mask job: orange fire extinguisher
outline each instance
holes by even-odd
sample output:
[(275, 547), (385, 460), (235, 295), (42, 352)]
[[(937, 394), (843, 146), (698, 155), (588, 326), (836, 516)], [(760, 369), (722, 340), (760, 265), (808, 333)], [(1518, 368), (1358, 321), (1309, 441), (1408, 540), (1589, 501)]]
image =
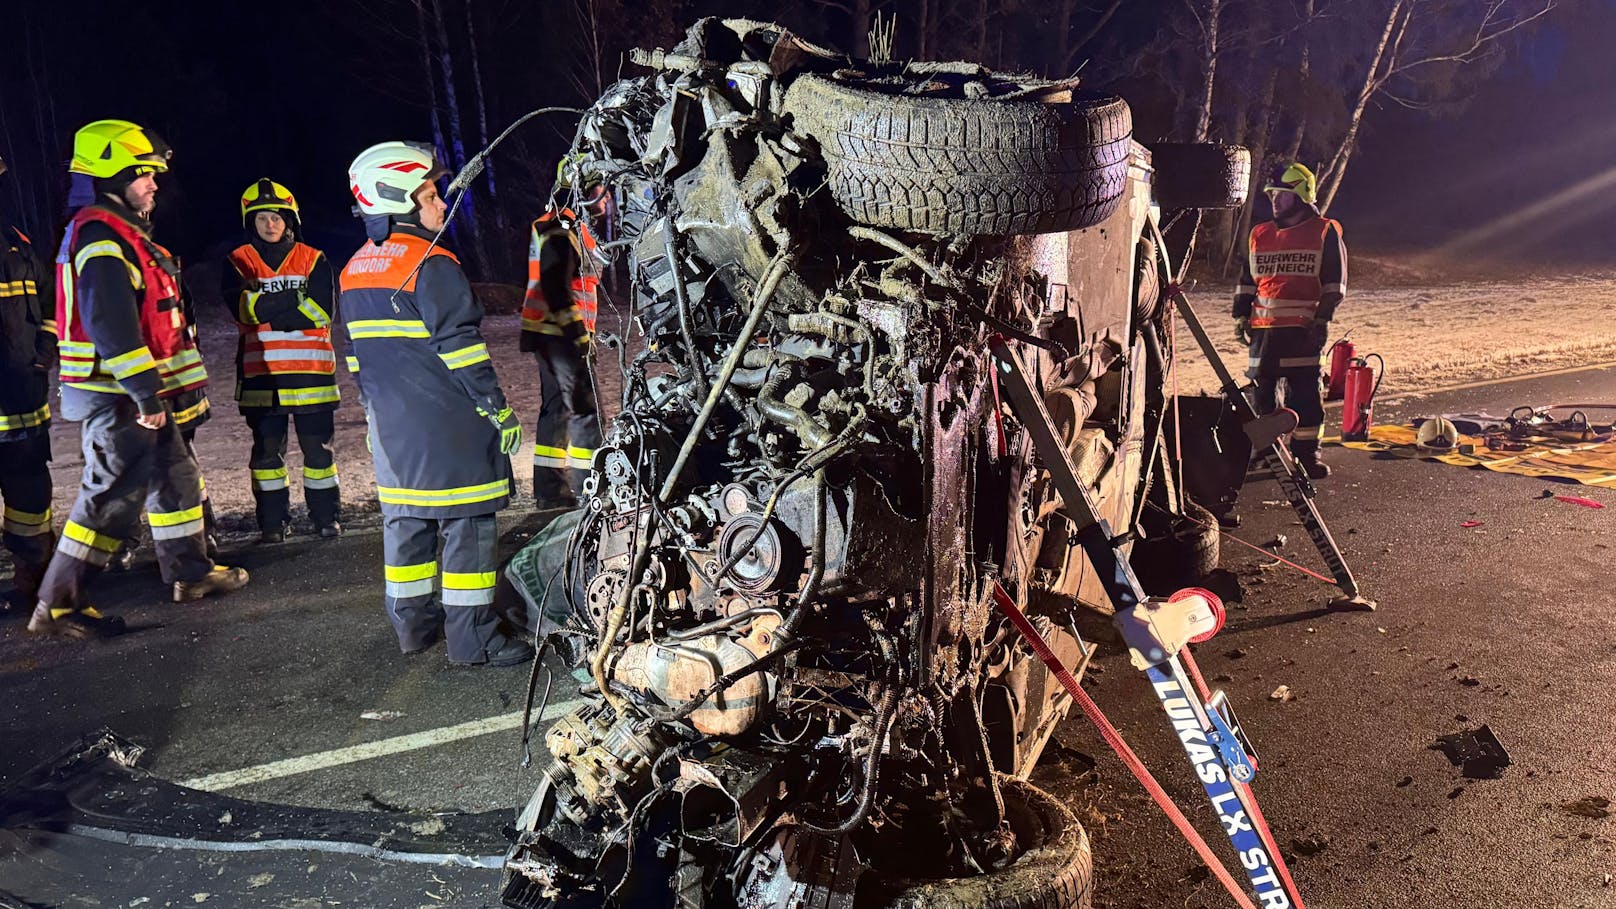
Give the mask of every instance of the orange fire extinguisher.
[[(1342, 421), (1342, 440), (1347, 441), (1368, 441), (1372, 418), (1372, 405), (1385, 371), (1384, 360), (1377, 354), (1371, 353), (1361, 357), (1354, 357), (1345, 370)], [(1371, 368), (1368, 361), (1371, 357), (1378, 362), (1378, 371)]]
[(1350, 331), (1331, 346), (1329, 370), (1325, 380), (1325, 391), (1324, 400), (1329, 401), (1342, 400), (1345, 390), (1347, 370), (1356, 353), (1354, 344), (1350, 340)]

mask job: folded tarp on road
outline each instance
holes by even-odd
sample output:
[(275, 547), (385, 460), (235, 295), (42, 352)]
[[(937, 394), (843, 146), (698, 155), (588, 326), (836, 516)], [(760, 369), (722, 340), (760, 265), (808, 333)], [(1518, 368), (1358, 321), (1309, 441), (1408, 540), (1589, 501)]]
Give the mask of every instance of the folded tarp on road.
[(1418, 449), (1415, 444), (1416, 430), (1400, 425), (1372, 426), (1368, 442), (1344, 442), (1332, 440), (1348, 448), (1413, 459), (1433, 460), (1457, 466), (1483, 468), (1497, 472), (1524, 476), (1565, 480), (1589, 486), (1616, 487), (1616, 441), (1572, 444), (1552, 442), (1534, 443), (1519, 451), (1491, 450), (1482, 437), (1461, 434), (1459, 445), (1453, 452), (1440, 455)]
[(497, 905), (500, 869), (507, 844), (502, 830), (515, 818), (511, 811), (447, 815), (341, 811), (252, 802), (181, 787), (133, 766), (142, 749), (104, 729), (36, 768), (0, 792), (0, 907), (118, 906), (321, 907), (325, 906), (476, 907)]

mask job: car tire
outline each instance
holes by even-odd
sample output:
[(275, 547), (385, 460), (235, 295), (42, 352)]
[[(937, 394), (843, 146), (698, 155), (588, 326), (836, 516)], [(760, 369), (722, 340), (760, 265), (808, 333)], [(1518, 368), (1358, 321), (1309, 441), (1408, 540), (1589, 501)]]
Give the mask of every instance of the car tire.
[(1251, 162), (1249, 150), (1240, 146), (1211, 143), (1159, 143), (1150, 147), (1154, 172), (1153, 184), (1156, 202), (1164, 210), (1196, 208), (1207, 209), (1225, 209), (1243, 207), (1249, 195)]
[(794, 80), (782, 102), (796, 132), (817, 141), (828, 171), (828, 189), (839, 208), (854, 221), (869, 225), (932, 234), (999, 236), (1047, 233), (1093, 226), (1107, 219), (1121, 202), (1126, 184), (1132, 132), (1131, 110), (1120, 97), (1064, 94), (1059, 101), (910, 95), (807, 73)]
[(1029, 783), (1001, 774), (998, 779), (1007, 817), (1020, 839), (1032, 835), (1036, 843), (1006, 868), (977, 876), (920, 881), (884, 880), (881, 905), (899, 909), (1086, 909), (1091, 905), (1093, 885), (1092, 859), (1087, 834), (1072, 812), (1050, 794)]

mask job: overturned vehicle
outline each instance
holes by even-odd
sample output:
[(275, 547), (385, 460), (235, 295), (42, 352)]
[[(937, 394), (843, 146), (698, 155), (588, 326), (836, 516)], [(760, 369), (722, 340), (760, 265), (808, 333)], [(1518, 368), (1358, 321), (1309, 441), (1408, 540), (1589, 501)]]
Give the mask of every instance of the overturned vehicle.
[(1024, 430), (1001, 402), (987, 354), (990, 338), (1003, 338), (1037, 382), (1062, 442), (1110, 527), (1136, 536), (1135, 566), (1171, 585), (1215, 565), (1217, 541), (1181, 518), (1193, 506), (1165, 469), (1163, 288), (1194, 234), (1198, 208), (1240, 204), (1246, 191), (1246, 153), (1220, 145), (1146, 148), (1134, 141), (1127, 103), (1064, 83), (1003, 76), (970, 65), (857, 62), (807, 44), (773, 24), (703, 19), (672, 51), (635, 52), (648, 74), (618, 82), (585, 114), (568, 162), (578, 186), (597, 180), (614, 191), (619, 239), (602, 246), (627, 261), (626, 328), (597, 347), (597, 370), (622, 369), (622, 406), (595, 458), (583, 503), (511, 565), (540, 625), (583, 683), (582, 704), (548, 729), (543, 779), (519, 819), (501, 885), (505, 906), (1085, 906), (1092, 886), (1088, 841), (1069, 809), (1026, 781), (1071, 700), (992, 606), (994, 589), (1006, 590), (1075, 673), (1085, 666), (1107, 597), (1085, 553), (1072, 542), (1060, 499)]

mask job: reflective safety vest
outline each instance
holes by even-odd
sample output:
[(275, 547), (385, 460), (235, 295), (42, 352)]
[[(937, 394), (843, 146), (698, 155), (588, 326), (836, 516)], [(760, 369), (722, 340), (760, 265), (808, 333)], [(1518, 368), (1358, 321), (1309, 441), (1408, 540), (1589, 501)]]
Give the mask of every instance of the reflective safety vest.
[[(440, 519), (493, 514), (508, 503), (513, 489), (510, 459), (500, 451), (500, 434), (472, 401), (455, 374), (460, 370), (486, 368), (490, 359), (484, 342), (452, 347), (427, 324), (417, 290), (419, 277), (436, 269), (459, 267), (455, 255), (437, 246), (428, 254), (430, 240), (396, 229), (382, 244), (366, 242), (341, 271), (339, 315), (348, 343), (349, 363), (364, 399), (379, 504), (383, 515)], [(461, 307), (446, 320), (452, 324), (471, 319), (475, 304), (462, 282), (466, 298), (428, 301), (433, 314), (442, 314), (445, 307)]]
[(1255, 281), (1257, 298), (1251, 312), (1249, 327), (1255, 329), (1305, 327), (1313, 323), (1322, 293), (1342, 291), (1340, 284), (1324, 287), (1320, 280), (1324, 241), (1331, 228), (1340, 229), (1336, 221), (1322, 217), (1317, 217), (1288, 228), (1281, 228), (1272, 221), (1253, 226), (1249, 243), (1250, 271)]
[[(526, 332), (562, 336), (561, 326), (581, 318), (589, 332), (593, 332), (597, 322), (599, 274), (595, 251), (598, 243), (586, 223), (578, 219), (570, 208), (563, 208), (558, 212), (548, 211), (533, 222), (529, 248), (528, 277), (522, 314), (522, 329)], [(563, 235), (569, 238), (577, 264), (576, 272), (570, 283), (571, 307), (553, 311), (545, 297), (541, 281), (541, 255), (545, 245)], [(573, 224), (576, 230), (567, 229), (563, 222)]]
[[(167, 250), (150, 239), (139, 228), (98, 204), (80, 208), (68, 225), (56, 263), (56, 320), (60, 329), (60, 376), (63, 383), (83, 390), (117, 394), (125, 393), (118, 381), (155, 368), (161, 380), (160, 397), (168, 398), (207, 385), (207, 372), (186, 324), (180, 297), (178, 264)], [(126, 265), (128, 277), (136, 292), (143, 345), (103, 359), (97, 351), (85, 327), (79, 308), (77, 285), (83, 266), (98, 256), (114, 256)], [(91, 244), (73, 253), (79, 230), (92, 221), (106, 224), (135, 254), (138, 262), (129, 262), (121, 248), (110, 240)]]
[(320, 328), (278, 330), (254, 320), (252, 309), (258, 294), (289, 290), (303, 291), (320, 255), (319, 251), (302, 243), (295, 243), (278, 269), (270, 268), (253, 245), (242, 245), (229, 254), (229, 261), (244, 281), (258, 280), (261, 285), (257, 291), (245, 290), (239, 303), (238, 324), (243, 343), (241, 369), (244, 378), (275, 374), (301, 374), (334, 375), (335, 357), (326, 314), (308, 298), (301, 299), (299, 310)]

